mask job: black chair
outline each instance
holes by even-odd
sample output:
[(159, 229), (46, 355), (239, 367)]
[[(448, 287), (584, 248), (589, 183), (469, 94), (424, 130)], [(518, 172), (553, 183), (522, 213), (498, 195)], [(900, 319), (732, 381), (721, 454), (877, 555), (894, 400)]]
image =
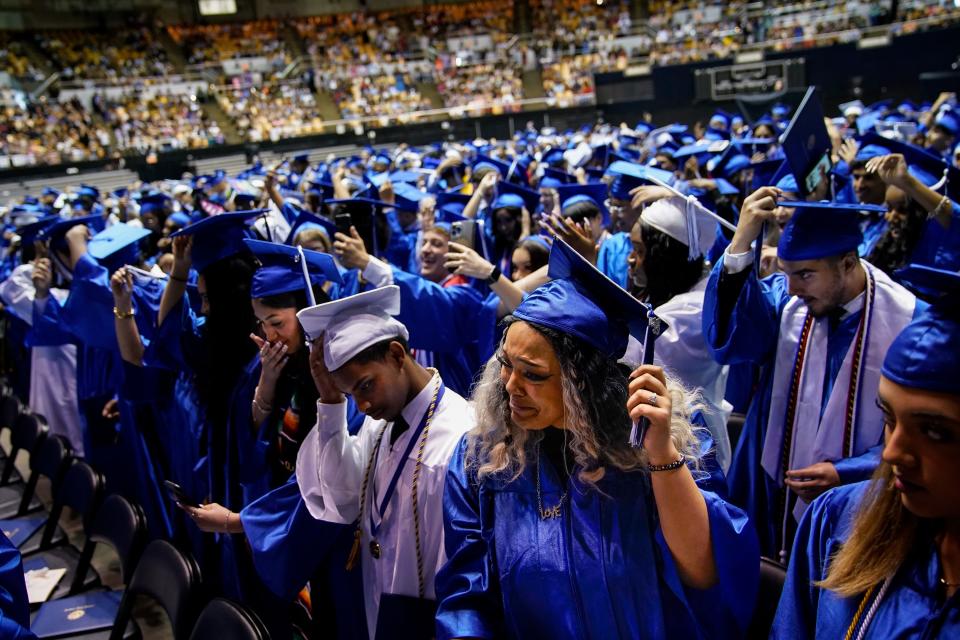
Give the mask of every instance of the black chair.
[[(89, 529), (102, 498), (104, 483), (103, 477), (88, 464), (75, 458), (65, 474), (41, 540), (40, 551), (24, 556), (24, 567), (42, 566), (52, 569), (66, 569), (66, 573), (48, 599), (59, 599), (77, 590), (89, 589), (99, 583), (99, 575), (86, 563), (83, 574), (78, 574), (82, 553), (75, 547), (69, 544), (52, 545), (64, 507), (71, 507), (83, 520), (85, 530)], [(61, 537), (66, 540), (61, 532)]]
[[(52, 480), (59, 470), (59, 462), (52, 451), (48, 452), (49, 458), (41, 460), (41, 454), (48, 438), (46, 425), (37, 417), (30, 414), (21, 414), (17, 419), (11, 438), (12, 448), (4, 469), (4, 479), (14, 471), (14, 462), (21, 451), (28, 451), (31, 476), (26, 484), (0, 482), (0, 519), (11, 518), (40, 510), (43, 505), (36, 497), (35, 490), (40, 475), (45, 475)], [(37, 474), (38, 464), (45, 469), (43, 473)]]
[(265, 626), (252, 610), (224, 598), (215, 598), (203, 609), (193, 629), (190, 640), (205, 640), (216, 638), (227, 640), (269, 640), (270, 636)]
[[(5, 390), (2, 399), (0, 399), (0, 433), (4, 430), (12, 430), (15, 421), (22, 411), (22, 406), (18, 397), (12, 394), (9, 390)], [(7, 453), (0, 448), (0, 461), (5, 461), (7, 457)]]
[(756, 607), (748, 631), (747, 638), (751, 640), (766, 640), (769, 636), (779, 602), (786, 576), (786, 568), (780, 563), (765, 557), (760, 558), (760, 579)]
[(27, 413), (20, 413), (12, 423), (11, 432), (11, 449), (7, 456), (0, 480), (0, 488), (4, 487), (9, 484), (22, 482), (22, 478), (15, 467), (18, 454), (22, 451), (32, 454), (38, 443), (45, 435), (47, 431), (46, 424), (40, 417)]
[(159, 604), (166, 612), (173, 630), (174, 640), (187, 640), (196, 619), (196, 604), (199, 599), (201, 590), (200, 570), (194, 559), (188, 554), (181, 552), (165, 540), (154, 540), (146, 548), (121, 601), (110, 640), (121, 640), (131, 618), (134, 599), (140, 595), (147, 596)]
[(75, 582), (71, 587), (70, 594), (76, 593), (84, 589), (81, 579), (90, 567), (91, 560), (97, 544), (104, 543), (112, 547), (120, 560), (122, 578), (125, 584), (131, 579), (147, 541), (148, 535), (145, 516), (141, 508), (118, 494), (112, 494), (105, 499), (97, 512), (87, 533), (87, 541), (81, 553), (75, 577)]

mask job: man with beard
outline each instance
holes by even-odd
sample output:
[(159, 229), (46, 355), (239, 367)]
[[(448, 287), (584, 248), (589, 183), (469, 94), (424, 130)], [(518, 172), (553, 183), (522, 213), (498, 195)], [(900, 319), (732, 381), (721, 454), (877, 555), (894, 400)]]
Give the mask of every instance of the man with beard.
[(761, 280), (755, 273), (753, 245), (765, 220), (774, 220), (780, 192), (776, 187), (763, 187), (746, 198), (733, 240), (711, 274), (706, 288), (703, 312), (703, 333), (716, 361), (723, 364), (750, 362), (762, 367), (760, 385), (751, 402), (743, 432), (728, 475), (731, 501), (748, 509), (757, 527), (763, 555), (785, 558), (798, 520), (809, 501), (832, 487), (869, 478), (879, 462), (883, 421), (872, 396), (884, 353), (896, 334), (911, 320), (918, 305), (915, 296), (856, 255), (862, 239), (856, 208), (827, 202), (799, 205), (785, 226), (778, 242), (779, 272)]

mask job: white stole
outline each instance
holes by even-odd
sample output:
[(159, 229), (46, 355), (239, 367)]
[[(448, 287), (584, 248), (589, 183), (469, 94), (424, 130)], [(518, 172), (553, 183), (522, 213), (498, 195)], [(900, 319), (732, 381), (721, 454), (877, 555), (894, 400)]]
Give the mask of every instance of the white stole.
[[(792, 432), (788, 469), (799, 469), (821, 461), (833, 461), (862, 454), (880, 440), (883, 428), (882, 414), (873, 401), (879, 384), (881, 366), (889, 345), (912, 318), (916, 300), (914, 296), (879, 270), (861, 260), (867, 275), (866, 291), (862, 313), (866, 323), (859, 361), (859, 375), (853, 393), (855, 398), (852, 434), (848, 451), (842, 450), (853, 363), (858, 341), (855, 335), (842, 363), (821, 418), (821, 406), (827, 356), (828, 318), (816, 318), (811, 327), (803, 360), (793, 424), (785, 425), (795, 364), (800, 347), (800, 336), (808, 310), (800, 298), (794, 296), (784, 307), (781, 317), (767, 428), (762, 455), (762, 468), (781, 487), (786, 470), (781, 468), (785, 433), (789, 428)], [(799, 499), (794, 514), (798, 519), (808, 504)]]

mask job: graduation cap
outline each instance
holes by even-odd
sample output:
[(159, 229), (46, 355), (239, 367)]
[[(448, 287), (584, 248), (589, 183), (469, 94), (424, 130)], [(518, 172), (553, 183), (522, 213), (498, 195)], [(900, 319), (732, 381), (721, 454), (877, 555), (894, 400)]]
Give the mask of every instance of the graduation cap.
[(419, 205), (420, 201), (429, 195), (412, 185), (404, 182), (400, 182), (393, 185), (396, 209), (415, 213), (419, 211)]
[(420, 181), (420, 178), (430, 173), (416, 170), (400, 170), (389, 173), (389, 179), (395, 188), (397, 184), (404, 183), (415, 185)]
[(253, 231), (249, 227), (252, 218), (268, 213), (266, 209), (254, 210), (220, 214), (202, 219), (171, 234), (171, 238), (183, 235), (194, 235), (192, 254), (194, 269), (201, 273), (214, 263), (221, 260), (245, 251), (244, 239), (254, 237)]
[(375, 216), (382, 212), (384, 208), (389, 208), (394, 205), (378, 200), (360, 197), (358, 198), (329, 200), (326, 204), (336, 208), (336, 213), (349, 213), (353, 225), (363, 240), (366, 247), (371, 251), (372, 255), (378, 255), (381, 249), (378, 245), (375, 221)]
[(951, 109), (943, 109), (936, 117), (934, 121), (934, 126), (938, 126), (944, 129), (954, 136), (960, 136), (960, 113)]
[(854, 116), (858, 117), (862, 115), (865, 109), (864, 103), (860, 99), (840, 104), (839, 109), (844, 117)]
[(91, 226), (96, 222), (102, 220), (101, 216), (97, 215), (85, 216), (63, 219), (47, 227), (38, 234), (38, 239), (47, 242), (52, 250), (66, 252), (67, 248), (64, 238), (65, 234), (73, 227), (81, 224)]
[(325, 201), (333, 198), (334, 190), (332, 183), (321, 181), (309, 181), (307, 193), (310, 194), (318, 195)]
[(648, 308), (598, 270), (561, 239), (557, 238), (553, 243), (547, 272), (552, 281), (532, 291), (513, 312), (514, 317), (532, 324), (551, 328), (581, 340), (612, 360), (618, 360), (626, 350), (628, 335), (644, 340), (648, 322)]
[(753, 177), (751, 185), (751, 191), (755, 190), (763, 186), (774, 185), (776, 181), (772, 179), (785, 162), (781, 157), (776, 159), (765, 160), (755, 163), (751, 163), (750, 168), (753, 172)]
[(440, 192), (436, 194), (436, 210), (439, 212), (461, 213), (471, 198), (471, 196), (459, 193), (445, 192)]
[(616, 161), (609, 166), (606, 173), (614, 178), (609, 188), (610, 197), (620, 200), (630, 200), (629, 191), (638, 186), (651, 183), (661, 183), (672, 184), (675, 178), (671, 172), (630, 162)]
[(153, 213), (159, 215), (164, 211), (166, 201), (170, 199), (166, 194), (157, 191), (144, 195), (140, 200), (140, 210), (139, 212), (141, 216)]
[(335, 262), (331, 256), (324, 253), (287, 245), (256, 240), (244, 238), (244, 243), (256, 257), (260, 264), (251, 281), (251, 298), (264, 298), (307, 289), (307, 278), (311, 285), (309, 289), (328, 281), (340, 284), (343, 282)]
[(865, 146), (883, 144), (889, 153), (898, 153), (903, 155), (910, 173), (927, 186), (948, 196), (951, 200), (960, 201), (960, 169), (950, 165), (938, 156), (925, 149), (909, 143), (883, 138), (875, 134), (870, 134), (862, 139)]
[(44, 197), (48, 196), (57, 197), (59, 196), (61, 192), (54, 188), (48, 186), (43, 188), (41, 191), (41, 196)]
[(292, 162), (304, 163), (309, 165), (309, 153), (301, 153), (296, 155), (292, 158)]
[(296, 237), (300, 232), (312, 229), (317, 229), (321, 231), (332, 241), (336, 232), (336, 228), (335, 224), (327, 219), (312, 213), (298, 206), (294, 205), (297, 215), (292, 224), (284, 244), (293, 245)]
[(782, 147), (792, 172), (797, 180), (801, 195), (806, 196), (813, 192), (821, 179), (820, 175), (824, 170), (829, 174), (832, 144), (827, 131), (819, 98), (815, 87), (810, 87), (782, 137)]
[(538, 188), (543, 189), (545, 188), (550, 189), (556, 189), (562, 185), (567, 184), (567, 182), (552, 176), (544, 175), (544, 177), (540, 180), (538, 184)]
[(770, 110), (774, 117), (778, 117), (785, 118), (790, 114), (791, 108), (787, 105), (781, 102), (777, 102)]
[(563, 170), (550, 167), (545, 167), (543, 170), (543, 174), (544, 178), (551, 178), (563, 184), (568, 184), (576, 181), (575, 177)]
[(910, 265), (894, 273), (898, 279), (916, 288), (933, 294), (935, 298), (930, 306), (909, 323), (893, 341), (887, 350), (881, 370), (883, 376), (904, 387), (960, 396), (960, 359), (956, 358), (960, 350), (960, 273), (917, 265)]
[(241, 210), (247, 210), (254, 205), (257, 199), (257, 195), (249, 193), (235, 193), (233, 197), (233, 202), (236, 207)]
[(589, 183), (584, 185), (578, 184), (564, 185), (557, 188), (558, 198), (561, 204), (561, 210), (564, 211), (568, 208), (580, 202), (589, 202), (595, 205), (602, 214), (605, 225), (609, 223), (609, 211), (605, 205), (605, 201), (607, 197), (607, 185), (604, 183)]
[(718, 156), (707, 162), (706, 169), (715, 177), (730, 178), (750, 166), (750, 158), (741, 152), (736, 144), (731, 144)]
[(150, 230), (121, 223), (116, 223), (91, 238), (87, 246), (88, 253), (111, 272), (124, 265), (136, 262), (137, 246), (140, 240), (150, 235)]
[(408, 340), (409, 333), (405, 326), (394, 318), (400, 311), (401, 296), (399, 286), (390, 285), (307, 308), (298, 312), (297, 317), (307, 337), (311, 340), (324, 335), (323, 350), (324, 363), (329, 371), (336, 371), (365, 349), (381, 342), (399, 337)]
[(100, 196), (100, 192), (96, 187), (89, 185), (85, 184), (81, 184), (77, 192), (77, 197), (83, 197), (90, 198), (94, 200), (98, 200)]
[(778, 257), (788, 261), (810, 260), (841, 255), (849, 251), (856, 251), (862, 240), (862, 234), (859, 223), (859, 212), (869, 208), (869, 205), (826, 202), (813, 202), (798, 201), (778, 203), (782, 206), (796, 208), (794, 213), (783, 229), (778, 246)]
[(58, 215), (54, 214), (40, 218), (32, 223), (20, 227), (17, 231), (21, 241), (21, 247), (33, 242), (45, 230), (63, 219)]
[(510, 169), (510, 165), (500, 160), (492, 158), (486, 155), (478, 154), (471, 165), (474, 172), (484, 169), (492, 168), (497, 170), (502, 179), (506, 180), (507, 175)]
[(540, 202), (540, 196), (538, 192), (516, 184), (508, 182), (501, 181), (497, 183), (497, 191), (498, 195), (491, 210), (495, 210), (498, 208), (497, 203), (506, 196), (513, 196), (520, 199), (520, 203), (518, 205), (515, 199), (511, 199), (515, 204), (500, 204), (499, 206), (525, 207), (531, 214), (536, 210)]

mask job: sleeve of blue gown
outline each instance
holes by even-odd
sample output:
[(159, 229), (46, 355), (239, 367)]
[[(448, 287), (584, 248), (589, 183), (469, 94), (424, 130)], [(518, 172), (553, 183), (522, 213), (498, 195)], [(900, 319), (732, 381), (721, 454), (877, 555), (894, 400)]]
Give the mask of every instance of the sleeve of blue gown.
[(786, 281), (782, 274), (775, 274), (762, 280), (757, 279), (752, 267), (739, 274), (725, 274), (722, 259), (712, 269), (705, 291), (702, 320), (704, 336), (714, 359), (721, 364), (735, 364), (743, 362), (764, 363), (775, 353), (779, 329), (779, 313), (790, 297), (786, 289)]
[(466, 471), (466, 438), (464, 436), (449, 464), (444, 491), (444, 543), (447, 561), (437, 574), (435, 585), (438, 606), (437, 619), (437, 640), (456, 638), (489, 638), (500, 637), (502, 606), (497, 575), (493, 562), (491, 546), (492, 532), (484, 532), (481, 522), (481, 513), (492, 508), (492, 504), (485, 505), (474, 475)]
[(606, 239), (601, 245), (597, 259), (597, 268), (620, 286), (627, 289), (628, 271), (628, 260), (632, 247), (628, 234), (621, 232)]
[(260, 374), (259, 354), (256, 354), (238, 382), (233, 394), (231, 411), (228, 420), (228, 438), (235, 450), (237, 463), (236, 478), (242, 489), (242, 505), (246, 506), (269, 491), (270, 479), (267, 456), (271, 443), (270, 430), (275, 423), (272, 415), (259, 424), (254, 425), (251, 410), (251, 404)]
[(841, 484), (848, 484), (869, 479), (880, 464), (883, 445), (882, 443), (872, 447), (859, 456), (841, 459), (833, 463), (840, 477)]
[(63, 306), (62, 317), (69, 329), (84, 343), (89, 346), (112, 351), (119, 351), (116, 335), (112, 309), (114, 300), (109, 283), (109, 271), (97, 263), (89, 254), (85, 254), (78, 261), (73, 272), (74, 276), (69, 296)]
[(247, 506), (239, 513), (258, 574), (264, 583), (275, 595), (285, 600), (292, 600), (308, 581), (329, 551), (338, 534), (351, 526), (316, 520), (307, 510), (298, 486), (295, 474), (291, 474), (290, 479), (283, 485), (267, 493)]
[(821, 590), (812, 584), (825, 578), (828, 560), (835, 549), (834, 527), (837, 523), (836, 512), (847, 507), (848, 500), (842, 498), (860, 493), (844, 487), (832, 490), (815, 499), (802, 516), (795, 536), (784, 586), (770, 636), (771, 640), (784, 640), (798, 638), (813, 638), (815, 634), (818, 604)]
[(186, 293), (179, 302), (172, 308), (161, 325), (155, 327), (151, 341), (146, 347), (144, 354), (144, 365), (155, 366), (175, 371), (192, 370), (188, 354), (202, 354), (200, 330), (202, 319), (198, 319), (190, 306), (186, 301)]
[(910, 262), (952, 271), (960, 270), (960, 205), (956, 202), (952, 202), (952, 213), (949, 227), (945, 230), (940, 223), (933, 219), (927, 221), (920, 239), (911, 256)]
[(720, 638), (744, 637), (753, 614), (759, 582), (759, 544), (754, 528), (745, 512), (721, 499), (713, 493), (702, 491), (708, 512), (711, 539), (718, 580), (716, 586), (703, 590), (693, 589), (682, 584), (671, 553), (658, 525), (656, 536), (663, 562), (663, 578), (676, 598), (676, 602), (665, 599), (665, 608), (680, 607), (680, 611), (665, 610), (664, 615), (669, 627), (671, 620), (685, 628), (681, 622), (685, 616), (697, 631), (683, 637)]
[(494, 324), (485, 311), (482, 298), (476, 290), (468, 286), (443, 287), (416, 275), (409, 274), (399, 269), (393, 268), (394, 281), (401, 289), (401, 311), (398, 318), (410, 331), (410, 347), (440, 352), (457, 352), (465, 345), (477, 341), (480, 336), (482, 323), (489, 321)]
[(19, 640), (36, 639), (35, 635), (29, 631), (30, 621), (30, 613), (22, 563), (20, 553), (10, 542), (4, 534), (0, 533), (0, 638), (7, 640)]
[(690, 421), (697, 429), (696, 434), (699, 441), (699, 464), (695, 467), (689, 464), (691, 472), (699, 488), (705, 491), (710, 491), (725, 499), (728, 493), (726, 477), (716, 457), (715, 442), (707, 427), (702, 411), (696, 411)]
[(55, 297), (51, 295), (42, 304), (34, 301), (33, 308), (33, 319), (32, 326), (27, 335), (27, 346), (55, 346), (76, 343), (76, 338), (67, 329), (61, 317), (62, 307)]

